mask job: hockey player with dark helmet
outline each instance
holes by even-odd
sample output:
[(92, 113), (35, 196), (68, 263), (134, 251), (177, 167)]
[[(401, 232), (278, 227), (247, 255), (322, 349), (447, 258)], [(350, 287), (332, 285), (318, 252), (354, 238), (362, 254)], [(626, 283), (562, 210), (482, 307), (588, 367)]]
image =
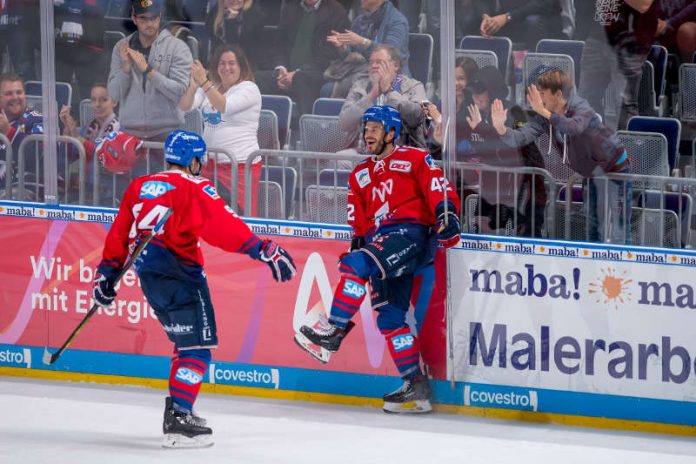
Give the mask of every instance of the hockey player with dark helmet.
[(363, 113), (363, 140), (370, 155), (354, 168), (349, 178), (348, 205), (348, 222), (354, 234), (350, 250), (339, 258), (340, 280), (335, 289), (328, 318), (322, 317), (311, 325), (302, 325), (294, 338), (298, 345), (321, 362), (328, 362), (355, 324), (352, 320), (366, 297), (370, 282), (372, 307), (378, 313), (376, 325), (385, 338), (391, 357), (403, 383), (398, 389), (384, 396), (383, 411), (391, 413), (423, 413), (431, 411), (429, 382), (421, 366), (420, 350), (417, 337), (406, 323), (415, 271), (433, 262), (436, 242), (445, 247), (452, 247), (459, 241), (460, 225), (458, 212), (459, 198), (427, 151), (407, 146), (399, 146), (395, 143), (401, 132), (401, 120), (399, 112), (391, 106), (372, 106)]
[(202, 137), (195, 133), (182, 130), (174, 130), (167, 138), (165, 142), (165, 161), (170, 164), (174, 164), (188, 168), (188, 172), (192, 175), (199, 176), (203, 166), (207, 163), (207, 147)]

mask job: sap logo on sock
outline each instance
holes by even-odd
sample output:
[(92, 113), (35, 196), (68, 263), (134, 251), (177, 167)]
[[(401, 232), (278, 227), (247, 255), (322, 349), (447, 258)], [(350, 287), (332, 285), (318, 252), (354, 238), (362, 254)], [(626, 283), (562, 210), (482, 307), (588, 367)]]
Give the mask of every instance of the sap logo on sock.
[(31, 368), (31, 350), (27, 348), (24, 348), (20, 351), (13, 351), (9, 349), (0, 351), (0, 364), (17, 365), (25, 365), (27, 369)]
[(414, 343), (414, 339), (413, 335), (408, 334), (404, 334), (393, 338), (392, 340), (392, 344), (396, 353), (412, 347)]
[(202, 375), (190, 369), (186, 368), (179, 368), (176, 373), (175, 378), (183, 382), (191, 385), (195, 385), (202, 382)]
[(166, 182), (156, 181), (149, 181), (144, 183), (141, 187), (140, 194), (140, 198), (153, 199), (158, 197), (175, 188), (174, 186)]
[(487, 386), (485, 390), (480, 386), (466, 385), (464, 389), (464, 405), (469, 406), (490, 407), (538, 411), (538, 396), (536, 391), (532, 390), (511, 389), (507, 388), (491, 386)]
[(346, 279), (343, 290), (343, 294), (355, 298), (361, 298), (366, 292), (365, 288), (361, 285), (355, 282)]

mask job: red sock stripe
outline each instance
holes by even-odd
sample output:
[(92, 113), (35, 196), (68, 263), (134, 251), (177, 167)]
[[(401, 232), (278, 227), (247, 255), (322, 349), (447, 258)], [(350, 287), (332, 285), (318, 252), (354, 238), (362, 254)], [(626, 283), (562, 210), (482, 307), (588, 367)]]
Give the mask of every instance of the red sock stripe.
[(357, 307), (350, 305), (338, 300), (334, 300), (333, 305), (343, 310), (351, 313), (354, 314), (359, 310), (359, 307)]

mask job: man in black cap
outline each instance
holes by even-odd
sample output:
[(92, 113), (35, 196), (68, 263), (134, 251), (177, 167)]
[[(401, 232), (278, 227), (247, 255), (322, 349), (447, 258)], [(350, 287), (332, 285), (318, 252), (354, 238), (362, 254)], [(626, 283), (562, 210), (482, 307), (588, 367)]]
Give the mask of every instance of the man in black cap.
[(109, 94), (120, 105), (119, 118), (123, 130), (145, 140), (163, 141), (170, 132), (183, 126), (183, 115), (178, 109), (178, 104), (189, 83), (192, 54), (184, 42), (173, 37), (167, 29), (161, 29), (162, 4), (160, 0), (132, 0), (131, 18), (137, 28), (136, 32), (117, 42), (112, 52), (110, 73), (108, 83)]

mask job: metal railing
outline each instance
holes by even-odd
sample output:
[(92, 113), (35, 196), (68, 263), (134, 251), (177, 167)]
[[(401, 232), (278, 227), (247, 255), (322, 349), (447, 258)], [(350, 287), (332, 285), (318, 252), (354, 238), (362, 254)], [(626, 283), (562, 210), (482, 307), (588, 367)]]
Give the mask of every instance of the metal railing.
[(10, 141), (5, 135), (0, 133), (0, 144), (5, 146), (5, 151), (5, 198), (11, 198), (12, 192), (13, 168), (13, 150), (12, 145)]
[[(77, 150), (78, 160), (78, 190), (77, 200), (78, 204), (85, 204), (86, 156), (82, 143), (78, 140), (68, 136), (60, 135), (55, 138), (58, 144), (64, 143), (73, 147)], [(17, 166), (18, 170), (18, 189), (17, 194), (20, 199), (25, 199), (25, 188), (27, 172), (26, 169), (26, 148), (31, 143), (45, 142), (47, 136), (43, 134), (30, 134), (25, 137), (19, 145), (17, 154), (18, 160)], [(63, 165), (63, 180), (64, 184), (63, 195), (63, 203), (69, 203), (70, 184), (72, 176), (70, 159), (71, 151), (66, 149), (64, 153), (65, 159)], [(34, 153), (34, 184), (37, 188), (36, 194), (38, 199), (39, 190), (42, 188), (43, 169), (39, 170), (39, 167), (43, 168), (43, 164), (45, 155), (45, 151), (37, 148)], [(9, 193), (9, 197), (13, 199), (14, 196), (10, 188)], [(56, 149), (55, 153), (58, 155), (61, 150)], [(8, 170), (12, 167), (8, 165)]]
[[(244, 213), (252, 212), (253, 189), (256, 188), (258, 197), (266, 200), (265, 204), (259, 204), (258, 217), (267, 217), (286, 218), (318, 222), (345, 223), (346, 210), (344, 197), (347, 193), (347, 176), (345, 184), (341, 182), (343, 172), (349, 171), (360, 161), (365, 159), (365, 155), (340, 154), (284, 150), (259, 150), (252, 153), (246, 161), (245, 176)], [(259, 156), (265, 168), (259, 185), (253, 186), (252, 181), (251, 163)], [(286, 205), (288, 197), (292, 198), (290, 208), (275, 205), (279, 202)], [(306, 195), (311, 197), (311, 204), (305, 199)], [(278, 167), (275, 171), (267, 167)], [(297, 212), (289, 217), (290, 211)]]

